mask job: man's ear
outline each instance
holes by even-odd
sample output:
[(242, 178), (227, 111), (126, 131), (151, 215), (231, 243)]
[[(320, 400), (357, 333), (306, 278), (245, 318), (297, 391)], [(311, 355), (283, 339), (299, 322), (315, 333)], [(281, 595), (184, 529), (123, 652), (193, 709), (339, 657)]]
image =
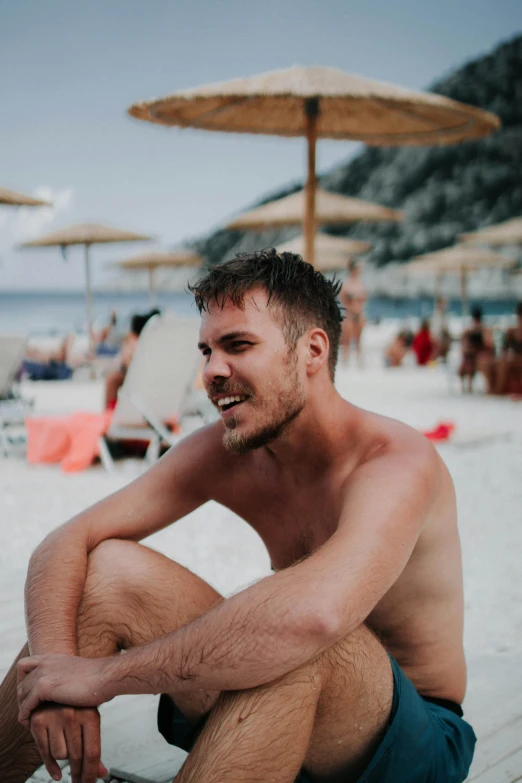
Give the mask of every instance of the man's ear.
[(318, 372), (328, 361), (330, 345), (328, 337), (325, 331), (319, 328), (313, 328), (308, 332), (307, 341), (307, 347), (306, 364), (307, 374), (312, 375)]

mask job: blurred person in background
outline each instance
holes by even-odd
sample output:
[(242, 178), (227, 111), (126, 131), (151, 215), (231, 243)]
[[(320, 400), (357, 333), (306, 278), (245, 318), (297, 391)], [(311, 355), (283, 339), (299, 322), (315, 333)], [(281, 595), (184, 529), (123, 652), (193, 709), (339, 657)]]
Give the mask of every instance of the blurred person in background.
[(345, 366), (348, 362), (352, 342), (354, 343), (359, 367), (362, 364), (361, 338), (365, 322), (364, 311), (367, 298), (367, 293), (361, 279), (359, 263), (353, 259), (348, 262), (348, 276), (341, 289), (340, 299), (345, 311), (342, 327), (341, 342), (341, 361)]
[(492, 392), (495, 367), (495, 353), (493, 336), (491, 330), (484, 326), (482, 322), (483, 313), (481, 308), (477, 306), (472, 309), (472, 326), (465, 331), (462, 337), (462, 360), (459, 371), (463, 391), (471, 392), (475, 375), (479, 370), (485, 376), (488, 394)]
[(522, 300), (516, 304), (517, 323), (514, 327), (508, 328), (503, 338), (502, 353), (496, 363), (494, 385), (494, 393), (498, 394), (515, 393), (522, 394)]
[(411, 348), (413, 340), (413, 335), (411, 331), (407, 330), (401, 330), (396, 336), (388, 345), (385, 350), (384, 359), (386, 367), (398, 367), (402, 365), (403, 360)]
[(123, 343), (124, 335), (117, 331), (117, 314), (113, 309), (108, 324), (102, 328), (97, 332), (93, 332), (93, 339), (95, 346), (95, 352), (96, 356), (116, 356), (119, 352)]
[(435, 347), (435, 343), (431, 334), (429, 321), (426, 319), (422, 319), (419, 330), (413, 338), (412, 348), (419, 366), (424, 366), (428, 364), (428, 362), (434, 358)]

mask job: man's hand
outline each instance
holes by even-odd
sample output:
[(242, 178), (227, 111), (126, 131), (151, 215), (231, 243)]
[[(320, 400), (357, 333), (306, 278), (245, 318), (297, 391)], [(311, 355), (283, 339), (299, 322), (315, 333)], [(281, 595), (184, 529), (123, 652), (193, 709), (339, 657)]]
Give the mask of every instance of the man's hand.
[(57, 761), (67, 759), (70, 764), (72, 783), (94, 783), (97, 779), (105, 776), (107, 771), (100, 759), (100, 717), (97, 708), (79, 708), (65, 707), (55, 704), (47, 704), (39, 707), (32, 714), (29, 722), (30, 730), (48, 773), (56, 780), (61, 780), (61, 771)]
[(19, 722), (28, 729), (31, 715), (38, 705), (45, 702), (52, 702), (75, 707), (96, 707), (112, 698), (108, 693), (108, 684), (107, 669), (110, 658), (93, 659), (66, 655), (53, 654), (49, 655), (38, 655), (22, 659), (18, 663), (18, 686), (17, 691), (19, 706)]

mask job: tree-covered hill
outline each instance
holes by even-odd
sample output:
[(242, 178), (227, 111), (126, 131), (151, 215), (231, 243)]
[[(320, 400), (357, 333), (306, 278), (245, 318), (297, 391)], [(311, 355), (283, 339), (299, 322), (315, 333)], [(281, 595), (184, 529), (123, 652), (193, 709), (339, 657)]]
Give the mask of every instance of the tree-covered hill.
[[(522, 214), (522, 35), (501, 45), (490, 54), (468, 64), (427, 89), (494, 112), (502, 119), (502, 128), (487, 139), (450, 146), (419, 148), (368, 148), (347, 163), (338, 166), (320, 178), (322, 186), (336, 192), (369, 200), (407, 211), (404, 224), (361, 224), (337, 229), (335, 233), (370, 240), (374, 246), (368, 258), (378, 265), (406, 260), (416, 255), (452, 244), (460, 232), (472, 230)], [(198, 249), (212, 263), (218, 263), (236, 252), (249, 250), (277, 243), (298, 232), (287, 230), (258, 233), (219, 231), (194, 242)], [(265, 201), (291, 193), (303, 184), (299, 183), (270, 195)]]

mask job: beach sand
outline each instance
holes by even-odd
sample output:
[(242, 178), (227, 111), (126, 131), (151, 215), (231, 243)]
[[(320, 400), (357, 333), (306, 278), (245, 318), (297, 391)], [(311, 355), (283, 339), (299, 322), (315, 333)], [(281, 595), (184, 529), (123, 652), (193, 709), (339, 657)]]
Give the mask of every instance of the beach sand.
[[(456, 428), (452, 440), (436, 447), (450, 470), (456, 487), (464, 567), (466, 616), (465, 644), (469, 668), (469, 684), (464, 709), (479, 738), (473, 771), (483, 783), (515, 780), (522, 769), (517, 737), (522, 736), (522, 612), (520, 598), (522, 575), (519, 563), (522, 539), (519, 509), (522, 504), (522, 405), (507, 399), (488, 398), (481, 393), (461, 395), (455, 371), (455, 356), (450, 367), (383, 369), (380, 355), (389, 330), (386, 326), (367, 329), (365, 369), (339, 367), (336, 386), (344, 397), (355, 404), (401, 420), (421, 430), (430, 429), (440, 421), (454, 421)], [(2, 677), (24, 640), (22, 597), (24, 576), (31, 551), (48, 532), (92, 503), (127, 484), (144, 468), (137, 460), (122, 461), (110, 475), (99, 464), (80, 474), (65, 475), (55, 466), (30, 467), (17, 454), (0, 460), (0, 620), (3, 643), (0, 648), (0, 673)], [(149, 538), (146, 543), (192, 569), (226, 595), (269, 573), (269, 559), (257, 535), (231, 512), (211, 502), (171, 527)], [(167, 746), (154, 729), (154, 697), (124, 697), (103, 707), (103, 763), (159, 781), (173, 775), (183, 756)], [(101, 410), (102, 390), (100, 382), (73, 382), (25, 384), (23, 392), (35, 398), (35, 411)], [(512, 777), (502, 772), (508, 761), (515, 768)], [(496, 761), (489, 773), (479, 774)]]

